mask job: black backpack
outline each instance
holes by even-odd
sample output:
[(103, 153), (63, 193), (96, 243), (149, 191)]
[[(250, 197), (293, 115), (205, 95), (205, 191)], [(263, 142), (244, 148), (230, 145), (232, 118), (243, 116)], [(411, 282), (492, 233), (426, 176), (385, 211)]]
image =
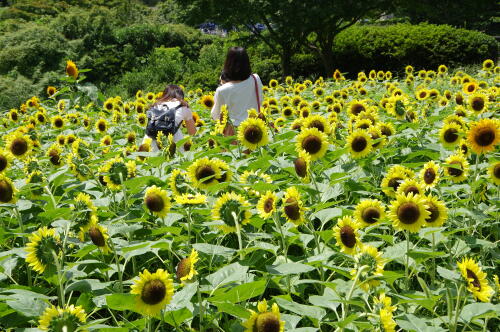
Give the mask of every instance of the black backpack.
[(148, 123), (146, 129), (146, 134), (156, 140), (159, 131), (161, 131), (166, 137), (169, 134), (175, 135), (181, 124), (177, 125), (176, 126), (175, 119), (176, 110), (182, 107), (182, 104), (181, 104), (174, 108), (169, 108), (164, 102), (163, 104), (159, 104), (152, 107), (147, 111)]

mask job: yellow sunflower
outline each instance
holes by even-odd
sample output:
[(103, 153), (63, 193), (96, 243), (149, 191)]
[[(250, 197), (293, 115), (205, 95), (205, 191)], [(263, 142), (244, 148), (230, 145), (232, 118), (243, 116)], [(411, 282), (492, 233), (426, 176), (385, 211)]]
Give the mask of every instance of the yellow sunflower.
[(53, 306), (47, 307), (44, 312), (39, 319), (39, 324), (38, 329), (46, 331), (53, 331), (57, 332), (62, 331), (75, 331), (81, 326), (85, 325), (87, 317), (85, 311), (82, 306), (78, 306), (70, 305), (63, 308)]
[(6, 204), (7, 203), (14, 203), (17, 201), (16, 194), (17, 190), (15, 186), (13, 184), (10, 178), (1, 173), (0, 172), (0, 203)]
[(75, 78), (73, 79), (77, 79), (79, 73), (76, 65), (73, 61), (69, 60), (68, 60), (66, 64), (66, 74), (69, 76)]
[(101, 118), (96, 122), (95, 126), (96, 130), (100, 133), (105, 133), (107, 131), (108, 127), (108, 123), (105, 119)]
[(337, 224), (333, 229), (337, 243), (336, 244), (341, 248), (341, 252), (351, 255), (355, 254), (361, 243), (358, 232), (360, 225), (349, 216), (345, 216), (338, 219)]
[(5, 137), (5, 149), (9, 151), (12, 155), (14, 157), (18, 159), (23, 159), (31, 154), (33, 144), (31, 138), (27, 135), (25, 135), (19, 131), (14, 131)]
[(299, 225), (305, 222), (304, 215), (305, 208), (303, 207), (303, 203), (300, 197), (300, 193), (298, 191), (295, 187), (289, 187), (286, 192), (282, 200), (283, 204), (283, 215), (288, 222), (292, 222), (296, 225)]
[(389, 171), (385, 177), (383, 179), (381, 183), (381, 187), (383, 191), (386, 195), (390, 197), (394, 197), (396, 196), (396, 192), (399, 187), (400, 184), (408, 177), (403, 171), (399, 170), (395, 170), (393, 171)]
[(462, 92), (469, 95), (469, 94), (473, 94), (475, 92), (479, 89), (479, 87), (478, 83), (474, 81), (469, 81), (471, 82), (464, 83), (462, 88)]
[(121, 157), (117, 156), (108, 161), (104, 166), (102, 170), (105, 174), (104, 176), (104, 180), (109, 188), (113, 190), (120, 190), (122, 185), (125, 180), (134, 176), (136, 168), (135, 162), (132, 160), (125, 162)]
[(329, 121), (322, 116), (320, 115), (312, 115), (303, 120), (303, 124), (302, 128), (316, 128), (321, 132), (326, 134), (326, 135), (330, 134), (331, 130)]
[(485, 94), (480, 92), (476, 92), (468, 97), (468, 101), (467, 105), (468, 109), (474, 113), (475, 114), (479, 114), (488, 110), (489, 103), (488, 98)]
[(177, 204), (184, 205), (193, 205), (204, 204), (208, 201), (206, 196), (199, 193), (194, 194), (184, 193), (186, 194), (176, 195), (174, 198)]
[(355, 209), (354, 214), (355, 219), (361, 227), (366, 227), (377, 224), (379, 222), (384, 218), (385, 214), (385, 210), (382, 204), (383, 203), (376, 199), (365, 199), (358, 203)]
[(203, 95), (200, 100), (200, 104), (204, 106), (206, 109), (210, 109), (213, 107), (214, 103), (214, 97), (211, 95)]
[(404, 180), (399, 186), (396, 192), (396, 195), (409, 195), (407, 194), (412, 193), (415, 195), (420, 195), (424, 193), (425, 188), (423, 184), (412, 178), (407, 178), (409, 179)]
[(427, 226), (436, 227), (441, 227), (446, 220), (448, 215), (446, 206), (444, 202), (439, 200), (437, 197), (430, 195), (424, 196), (426, 201), (425, 203), (427, 211), (430, 213), (428, 219), (427, 217), (425, 221)]
[(310, 177), (310, 167), (311, 159), (308, 153), (304, 151), (299, 151), (299, 155), (297, 159), (294, 160), (294, 167), (297, 175), (301, 178), (302, 182), (307, 183), (309, 183)]
[(184, 284), (184, 283), (192, 281), (193, 279), (198, 273), (195, 269), (195, 265), (199, 260), (198, 256), (198, 252), (194, 249), (192, 249), (190, 256), (181, 260), (177, 265), (176, 274), (177, 278)]
[(78, 234), (80, 241), (84, 242), (84, 237), (87, 232), (92, 225), (97, 224), (98, 220), (96, 213), (97, 209), (92, 202), (90, 197), (88, 194), (80, 192), (76, 197), (74, 201), (74, 205), (70, 208), (73, 210), (73, 219), (74, 223), (72, 227), (73, 231), (78, 232)]
[(248, 118), (238, 126), (238, 132), (237, 136), (239, 141), (247, 148), (251, 150), (255, 150), (257, 148), (266, 145), (269, 141), (268, 133), (266, 123), (262, 120), (258, 118)]
[(268, 311), (268, 305), (265, 299), (263, 301), (259, 301), (257, 306), (258, 312), (252, 311), (254, 310), (249, 310), (251, 314), (250, 318), (241, 325), (246, 328), (244, 332), (284, 332), (284, 328), (285, 322), (281, 320), (280, 313), (278, 305), (274, 303), (271, 308), (271, 311)]
[(347, 110), (348, 114), (350, 117), (354, 117), (358, 115), (362, 112), (367, 110), (368, 109), (368, 105), (363, 101), (359, 100), (352, 100), (347, 106)]
[(469, 164), (464, 156), (460, 152), (460, 154), (451, 155), (446, 159), (445, 163), (452, 166), (447, 166), (444, 168), (445, 172), (445, 175), (449, 176), (452, 181), (457, 183), (461, 182), (467, 178), (469, 170)]
[(492, 181), (495, 185), (500, 185), (500, 162), (493, 162), (488, 169), (488, 174), (489, 174)]
[(136, 304), (138, 311), (147, 316), (157, 316), (160, 312), (172, 299), (174, 291), (173, 282), (169, 274), (162, 269), (158, 269), (155, 273), (151, 273), (146, 269), (141, 273), (139, 273), (139, 279), (134, 280), (134, 283), (131, 287), (130, 293), (136, 296)]
[(426, 100), (429, 96), (429, 90), (425, 89), (420, 89), (416, 91), (415, 95), (417, 100), (421, 101)]
[(202, 189), (208, 188), (210, 185), (217, 184), (219, 181), (216, 179), (221, 177), (221, 170), (218, 165), (212, 160), (206, 158), (199, 159), (189, 166), (188, 170), (188, 174), (191, 181), (195, 187)]
[(297, 136), (296, 149), (299, 153), (303, 151), (308, 153), (312, 161), (322, 158), (325, 155), (328, 148), (328, 140), (327, 135), (315, 128), (303, 128), (301, 132)]
[(473, 295), (477, 300), (484, 302), (490, 302), (490, 299), (494, 292), (492, 288), (488, 283), (486, 275), (475, 261), (471, 258), (464, 258), (461, 262), (457, 262), (458, 267), (462, 275), (467, 281), (467, 288)]
[(422, 195), (415, 195), (412, 191), (407, 195), (396, 195), (396, 200), (392, 201), (391, 203), (389, 216), (393, 223), (393, 227), (398, 230), (407, 230), (410, 232), (418, 232), (424, 224), (425, 220), (429, 218), (430, 212), (427, 210), (425, 205), (426, 201)]
[(269, 219), (276, 210), (276, 203), (278, 199), (276, 195), (272, 192), (271, 191), (267, 191), (264, 195), (261, 196), (257, 204), (257, 209), (261, 218), (265, 219)]
[(493, 60), (489, 59), (488, 59), (484, 61), (482, 65), (482, 69), (485, 71), (490, 71), (494, 68), (495, 64)]
[(54, 263), (53, 251), (58, 257), (61, 252), (61, 248), (59, 235), (56, 233), (55, 229), (49, 229), (45, 227), (40, 228), (29, 236), (29, 243), (27, 244), (26, 251), (27, 252), (26, 261), (32, 269), (40, 273), (44, 272), (48, 266), (52, 266)]
[(439, 133), (439, 139), (442, 144), (445, 148), (454, 148), (459, 143), (461, 136), (462, 133), (461, 126), (455, 123), (446, 123), (441, 129)]
[(0, 174), (5, 172), (11, 165), (13, 160), (13, 156), (12, 155), (8, 150), (4, 150), (4, 149), (0, 147)]
[(170, 188), (174, 195), (179, 196), (180, 196), (187, 193), (187, 172), (182, 171), (178, 169), (174, 169), (171, 174), (168, 181), (169, 185)]
[(472, 123), (467, 135), (467, 140), (471, 148), (474, 152), (478, 154), (485, 153), (490, 151), (494, 151), (496, 146), (500, 141), (500, 120), (494, 119), (482, 119), (478, 122)]
[(171, 204), (170, 203), (170, 199), (167, 195), (166, 191), (160, 188), (155, 185), (147, 188), (144, 197), (144, 203), (148, 210), (154, 215), (158, 217), (165, 217), (168, 213), (170, 209)]
[(395, 129), (393, 124), (389, 122), (388, 123), (380, 122), (377, 125), (381, 132), (381, 134), (385, 136), (385, 137), (389, 137), (395, 134)]
[(56, 87), (52, 86), (48, 86), (46, 90), (48, 97), (52, 97), (57, 91)]
[(215, 221), (222, 221), (223, 225), (217, 225), (216, 227), (226, 233), (233, 233), (237, 231), (236, 226), (236, 222), (239, 225), (244, 225), (249, 222), (250, 214), (249, 208), (250, 204), (240, 195), (233, 192), (229, 192), (224, 194), (217, 199), (211, 212), (212, 218)]
[(104, 254), (106, 254), (110, 252), (110, 247), (109, 249), (108, 242), (109, 236), (107, 232), (107, 228), (104, 227), (100, 225), (94, 221), (95, 222), (92, 222), (88, 230), (88, 235), (90, 238), (93, 244), (97, 246)]
[(346, 146), (349, 150), (350, 153), (353, 158), (361, 158), (367, 155), (371, 152), (372, 148), (372, 139), (370, 135), (366, 131), (361, 129), (357, 129), (352, 132), (346, 139)]
[(275, 79), (271, 79), (269, 82), (269, 87), (274, 88), (276, 88), (278, 85), (278, 81)]
[(429, 189), (435, 187), (436, 185), (439, 181), (440, 177), (439, 172), (440, 170), (438, 165), (433, 161), (430, 161), (425, 164), (419, 174), (422, 182), (421, 182), (425, 189)]
[(385, 332), (394, 332), (396, 331), (396, 327), (397, 325), (393, 318), (393, 313), (389, 310), (385, 308), (379, 309), (379, 313), (381, 324)]
[(378, 286), (381, 282), (376, 278), (382, 277), (386, 260), (382, 258), (382, 254), (373, 246), (361, 244), (359, 252), (355, 256), (355, 268), (350, 272), (353, 280), (360, 271), (357, 283), (363, 290), (368, 291), (370, 288)]

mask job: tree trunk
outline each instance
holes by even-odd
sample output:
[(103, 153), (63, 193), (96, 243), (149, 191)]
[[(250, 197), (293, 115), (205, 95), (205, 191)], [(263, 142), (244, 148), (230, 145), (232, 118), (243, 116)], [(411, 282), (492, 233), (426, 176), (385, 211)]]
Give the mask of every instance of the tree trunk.
[(293, 52), (292, 52), (290, 48), (285, 45), (283, 47), (282, 53), (280, 54), (282, 71), (282, 79), (284, 80), (287, 76), (291, 75), (291, 60)]
[(327, 47), (323, 48), (317, 49), (322, 62), (324, 68), (324, 72), (326, 76), (327, 77), (331, 77), (333, 74), (335, 69), (334, 64), (334, 56), (333, 51), (331, 47)]

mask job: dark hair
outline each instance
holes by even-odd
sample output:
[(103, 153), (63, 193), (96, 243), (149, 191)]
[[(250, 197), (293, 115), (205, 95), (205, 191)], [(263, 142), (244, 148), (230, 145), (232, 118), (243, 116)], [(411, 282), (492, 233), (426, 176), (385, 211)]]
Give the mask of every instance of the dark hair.
[(179, 101), (180, 102), (182, 106), (188, 107), (188, 103), (184, 100), (184, 93), (182, 89), (182, 88), (177, 85), (176, 85), (171, 84), (166, 86), (165, 90), (163, 92), (162, 97), (157, 100), (153, 105), (155, 105), (175, 99)]
[(243, 47), (231, 47), (228, 51), (226, 57), (224, 65), (223, 74), (226, 79), (230, 81), (239, 81), (246, 80), (252, 73), (251, 69), (250, 62), (248, 55), (246, 51)]

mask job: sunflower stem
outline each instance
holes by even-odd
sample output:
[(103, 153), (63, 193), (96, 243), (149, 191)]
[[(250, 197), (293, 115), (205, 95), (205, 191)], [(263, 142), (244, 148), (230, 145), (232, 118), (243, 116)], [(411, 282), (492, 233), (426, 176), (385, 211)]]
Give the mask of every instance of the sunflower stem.
[(369, 268), (367, 265), (364, 265), (360, 267), (356, 274), (350, 289), (346, 297), (345, 308), (343, 303), (342, 308), (343, 308), (342, 313), (342, 320), (344, 320), (349, 307), (349, 302), (351, 298), (355, 287), (359, 278), (359, 277), (364, 271), (365, 270)]
[[(462, 288), (463, 288), (463, 284), (461, 284), (457, 292), (457, 296), (455, 308), (455, 316), (452, 327), (451, 328), (452, 331), (456, 331), (457, 327), (458, 318), (460, 314), (462, 308), (461, 307), (461, 297), (460, 299)], [(465, 300), (464, 303), (465, 305)]]
[(188, 207), (187, 210), (187, 217), (188, 221), (187, 225), (188, 231), (188, 241), (190, 249), (192, 247), (191, 236), (191, 226), (192, 222), (191, 207)]
[(113, 251), (115, 263), (116, 264), (118, 276), (119, 278), (120, 292), (123, 293), (123, 275), (120, 267), (119, 258), (117, 254), (116, 248), (115, 248), (113, 243), (110, 238), (109, 242), (111, 251), (112, 250)]
[[(23, 247), (27, 246), (26, 245), (26, 240), (24, 235), (25, 231), (24, 228), (24, 224), (22, 220), (22, 217), (16, 205), (16, 206), (14, 209), (16, 216), (18, 220), (19, 226), (22, 234), (22, 239)], [(26, 263), (28, 284), (29, 287), (32, 287), (32, 279), (31, 270), (28, 263)]]
[(54, 208), (58, 207), (57, 206), (56, 200), (55, 199), (51, 191), (48, 186), (44, 186), (44, 189), (49, 196), (50, 196), (52, 204), (53, 204)]
[(57, 272), (58, 292), (58, 298), (59, 304), (61, 307), (65, 307), (64, 286), (62, 280), (61, 272), (62, 268), (56, 253), (52, 250), (51, 252), (55, 263)]
[(409, 232), (407, 231), (405, 232), (406, 240), (406, 259), (405, 270), (405, 274), (406, 280), (407, 288), (408, 290), (410, 286), (409, 273), (409, 246), (410, 248), (409, 239)]
[(199, 282), (198, 281), (197, 293), (199, 305), (199, 326), (200, 332), (204, 332), (204, 307), (203, 305)]
[[(434, 284), (435, 278), (436, 268), (436, 264), (435, 257), (433, 257), (432, 262), (431, 278), (431, 283)], [(432, 252), (435, 252), (435, 234), (433, 231), (432, 236)]]
[(231, 213), (233, 217), (235, 224), (236, 231), (238, 240), (239, 250), (240, 260), (244, 260), (244, 256), (242, 250), (242, 242), (240, 226), (238, 220), (238, 218), (235, 212), (231, 212)]

